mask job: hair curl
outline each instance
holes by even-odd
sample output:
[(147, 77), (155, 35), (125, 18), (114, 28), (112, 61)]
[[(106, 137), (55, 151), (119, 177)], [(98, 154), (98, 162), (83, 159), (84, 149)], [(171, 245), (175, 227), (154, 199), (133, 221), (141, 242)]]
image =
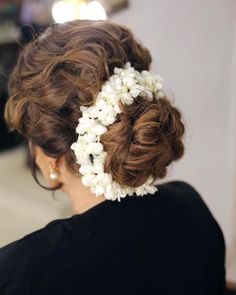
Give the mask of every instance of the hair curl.
[[(107, 21), (74, 21), (61, 24), (55, 24), (49, 27), (43, 34), (26, 45), (20, 53), (15, 67), (9, 79), (8, 85), (10, 96), (5, 109), (5, 118), (11, 130), (16, 130), (34, 145), (40, 146), (46, 155), (57, 158), (65, 155), (67, 166), (72, 171), (78, 170), (74, 154), (70, 147), (77, 138), (75, 130), (81, 115), (80, 106), (90, 106), (94, 103), (103, 83), (112, 75), (115, 67), (123, 67), (128, 60), (137, 71), (148, 70), (152, 60), (149, 50), (142, 45), (126, 27)], [(164, 177), (167, 172), (167, 167), (171, 162), (181, 158), (184, 152), (184, 146), (182, 140), (185, 129), (181, 119), (180, 111), (172, 105), (167, 97), (156, 99), (149, 102), (138, 96), (132, 105), (122, 105), (123, 112), (117, 116), (116, 122), (109, 127), (107, 132), (100, 137), (107, 155), (105, 162), (105, 171), (112, 174), (113, 179), (122, 185), (133, 186), (138, 186), (143, 184), (151, 173), (155, 179)]]

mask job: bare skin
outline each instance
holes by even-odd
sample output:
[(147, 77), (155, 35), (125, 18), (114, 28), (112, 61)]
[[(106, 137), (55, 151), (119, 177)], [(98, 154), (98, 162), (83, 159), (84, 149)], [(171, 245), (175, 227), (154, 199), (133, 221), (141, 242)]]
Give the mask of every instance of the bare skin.
[[(94, 194), (90, 192), (90, 188), (83, 185), (81, 181), (81, 177), (68, 171), (68, 169), (66, 168), (64, 156), (59, 159), (52, 158), (45, 155), (40, 147), (36, 147), (36, 163), (43, 175), (47, 183), (52, 187), (58, 185), (58, 183), (62, 183), (63, 185), (61, 188), (62, 191), (67, 194), (70, 200), (73, 213), (76, 214), (80, 214), (84, 212), (98, 204), (106, 200), (104, 195), (98, 197)], [(59, 177), (57, 180), (51, 180), (49, 176), (50, 172), (49, 164), (58, 171)]]

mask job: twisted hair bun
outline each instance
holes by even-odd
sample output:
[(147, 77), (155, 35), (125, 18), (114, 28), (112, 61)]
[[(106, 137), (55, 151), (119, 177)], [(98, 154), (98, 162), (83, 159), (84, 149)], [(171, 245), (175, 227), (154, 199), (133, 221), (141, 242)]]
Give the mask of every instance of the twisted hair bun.
[[(75, 156), (70, 145), (77, 140), (76, 127), (81, 116), (80, 105), (89, 106), (93, 105), (102, 85), (113, 73), (115, 67), (121, 68), (129, 61), (134, 68), (138, 71), (148, 70), (152, 60), (149, 50), (140, 43), (126, 27), (107, 21), (82, 21), (78, 20), (61, 24), (54, 24), (39, 37), (35, 39), (24, 47), (19, 56), (18, 61), (9, 79), (9, 90), (10, 96), (5, 109), (5, 118), (10, 128), (22, 134), (35, 145), (40, 146), (46, 155), (57, 158), (64, 154), (68, 168), (72, 171), (78, 171)], [(179, 111), (173, 107), (167, 98), (158, 99), (148, 102), (138, 96), (132, 105), (123, 107), (123, 113), (119, 114), (116, 121), (102, 137), (101, 140), (107, 153), (105, 170), (111, 173), (115, 180), (121, 184), (131, 186), (142, 185), (150, 174), (160, 178), (164, 177), (166, 173), (166, 167), (173, 161), (182, 156), (184, 148), (181, 140), (184, 132), (184, 128)]]
[(107, 155), (105, 165), (105, 171), (111, 173), (114, 179), (123, 185), (129, 185), (135, 187), (143, 184), (150, 175), (154, 175), (154, 179), (166, 177), (167, 167), (171, 162), (181, 158), (184, 152), (184, 146), (182, 140), (185, 129), (181, 119), (181, 115), (178, 109), (171, 105), (167, 97), (155, 99), (151, 102), (144, 100), (141, 98), (136, 99), (132, 105), (125, 105), (121, 114), (119, 114), (119, 118), (109, 129), (106, 133), (101, 136), (101, 140), (108, 154)]

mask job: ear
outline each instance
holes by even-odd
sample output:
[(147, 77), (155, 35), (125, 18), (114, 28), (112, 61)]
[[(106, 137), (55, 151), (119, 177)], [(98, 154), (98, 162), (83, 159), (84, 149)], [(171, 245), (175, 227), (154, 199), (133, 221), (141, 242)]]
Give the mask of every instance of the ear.
[(35, 156), (35, 160), (38, 167), (43, 168), (48, 168), (49, 164), (53, 165), (51, 166), (53, 167), (57, 167), (59, 163), (59, 159), (52, 157), (49, 156), (44, 153), (41, 147), (37, 146), (34, 146)]

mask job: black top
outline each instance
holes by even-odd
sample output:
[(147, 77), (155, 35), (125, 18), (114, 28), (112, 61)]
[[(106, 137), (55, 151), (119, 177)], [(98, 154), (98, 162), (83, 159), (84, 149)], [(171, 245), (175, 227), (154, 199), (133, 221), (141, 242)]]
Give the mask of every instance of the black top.
[(158, 185), (159, 189), (155, 195), (146, 195), (142, 197), (126, 197), (119, 202), (106, 200), (85, 212), (66, 219), (55, 220), (42, 229), (34, 232), (0, 249), (0, 295), (25, 295), (32, 294), (43, 295), (118, 294), (134, 294), (187, 295), (224, 294), (225, 282), (225, 270), (224, 266), (225, 252), (224, 238), (218, 225), (201, 198), (195, 189), (187, 183), (180, 181), (173, 181)]

